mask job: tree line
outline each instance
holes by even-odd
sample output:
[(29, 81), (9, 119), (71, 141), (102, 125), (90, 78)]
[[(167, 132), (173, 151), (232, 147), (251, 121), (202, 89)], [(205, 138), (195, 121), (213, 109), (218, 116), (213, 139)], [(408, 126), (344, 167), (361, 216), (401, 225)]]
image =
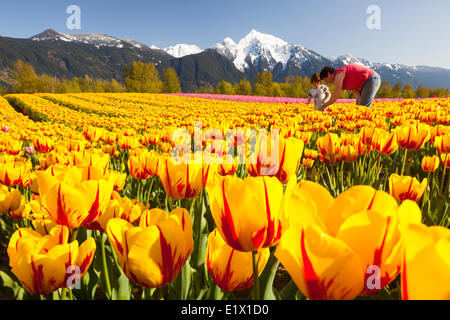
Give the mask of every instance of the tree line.
[[(180, 81), (174, 68), (164, 68), (161, 75), (153, 63), (146, 63), (138, 61), (126, 66), (123, 71), (123, 83), (116, 80), (93, 79), (88, 75), (71, 79), (59, 79), (45, 74), (37, 75), (33, 66), (20, 60), (14, 63), (13, 68), (8, 72), (13, 85), (12, 88), (3, 88), (0, 84), (0, 94), (13, 93), (35, 93), (39, 92), (52, 93), (70, 93), (91, 92), (95, 93), (114, 92), (181, 93)], [(230, 95), (247, 95), (281, 97), (306, 97), (311, 88), (310, 77), (293, 76), (287, 77), (284, 83), (274, 82), (271, 72), (257, 73), (253, 86), (249, 80), (244, 79), (237, 83), (222, 81), (215, 87), (209, 84), (198, 89), (197, 93), (210, 93)], [(388, 82), (384, 80), (377, 94), (377, 98), (414, 98), (449, 97), (449, 90), (442, 88), (428, 88), (419, 85), (415, 91), (411, 84), (402, 85), (398, 83), (393, 86)], [(343, 99), (352, 98), (352, 94), (345, 90), (340, 94)], [(335, 86), (332, 84), (328, 86), (332, 92)]]
[(47, 74), (37, 75), (33, 66), (17, 59), (9, 73), (12, 84), (12, 88), (5, 88), (0, 85), (0, 94), (15, 93), (71, 93), (90, 92), (94, 93), (119, 92), (180, 93), (181, 89), (179, 80), (175, 70), (171, 68), (164, 69), (161, 76), (153, 63), (134, 62), (134, 63), (125, 67), (123, 74), (124, 82), (122, 83), (114, 79), (109, 80), (101, 79), (94, 79), (87, 75), (83, 77), (75, 77), (71, 79), (60, 79), (52, 77)]
[[(257, 74), (253, 87), (247, 79), (242, 80), (238, 83), (233, 84), (225, 81), (220, 82), (214, 89), (211, 85), (200, 88), (199, 93), (210, 93), (230, 95), (251, 95), (260, 96), (283, 97), (296, 97), (305, 98), (311, 87), (310, 78), (297, 76), (286, 77), (285, 83), (272, 82), (272, 72), (263, 72)], [(377, 94), (377, 98), (418, 98), (441, 97), (449, 97), (449, 90), (442, 88), (427, 88), (420, 85), (415, 91), (410, 83), (403, 86), (399, 82), (393, 86), (387, 81), (383, 81)], [(343, 90), (341, 94), (342, 99), (353, 98), (353, 93)], [(328, 85), (332, 93), (334, 90), (334, 84)]]

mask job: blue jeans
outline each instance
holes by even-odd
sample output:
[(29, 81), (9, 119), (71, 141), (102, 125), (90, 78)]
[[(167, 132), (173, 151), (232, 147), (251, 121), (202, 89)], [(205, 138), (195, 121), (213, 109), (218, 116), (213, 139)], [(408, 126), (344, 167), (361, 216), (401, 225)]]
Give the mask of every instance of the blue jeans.
[(359, 105), (365, 106), (369, 108), (370, 108), (373, 101), (380, 87), (381, 83), (381, 78), (380, 76), (376, 71), (364, 84), (361, 90), (360, 97), (356, 104)]

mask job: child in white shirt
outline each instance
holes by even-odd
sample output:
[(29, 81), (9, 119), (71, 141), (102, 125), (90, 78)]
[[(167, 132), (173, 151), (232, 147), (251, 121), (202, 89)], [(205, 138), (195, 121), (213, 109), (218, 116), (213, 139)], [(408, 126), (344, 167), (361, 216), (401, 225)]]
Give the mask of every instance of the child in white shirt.
[(314, 100), (314, 109), (317, 110), (323, 111), (322, 107), (324, 103), (328, 101), (331, 97), (331, 92), (330, 94), (329, 88), (322, 84), (322, 81), (320, 80), (320, 76), (317, 72), (311, 76), (311, 80), (312, 88), (308, 93), (309, 101), (310, 104), (313, 98)]

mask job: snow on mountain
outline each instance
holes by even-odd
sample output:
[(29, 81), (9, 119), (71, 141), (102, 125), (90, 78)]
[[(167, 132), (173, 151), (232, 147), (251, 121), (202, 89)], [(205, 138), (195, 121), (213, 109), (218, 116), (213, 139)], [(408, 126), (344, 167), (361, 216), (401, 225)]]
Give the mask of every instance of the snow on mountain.
[(102, 46), (109, 47), (123, 48), (124, 45), (133, 47), (138, 48), (146, 47), (146, 46), (136, 41), (128, 39), (121, 39), (111, 36), (103, 34), (98, 33), (88, 34), (75, 34), (59, 33), (53, 30), (49, 29), (30, 38), (35, 41), (55, 41), (76, 42), (94, 45), (98, 48)]
[(245, 71), (252, 67), (262, 63), (271, 71), (278, 63), (282, 63), (283, 69), (291, 62), (300, 69), (304, 62), (312, 57), (320, 57), (320, 56), (300, 45), (293, 45), (288, 43), (281, 39), (271, 35), (262, 33), (255, 30), (250, 30), (252, 31), (248, 34), (237, 43), (230, 38), (225, 38), (221, 44), (215, 44), (213, 48), (233, 61), (236, 67), (241, 71)]
[(251, 32), (243, 38), (236, 44), (231, 38), (227, 38), (220, 44), (213, 45), (215, 49), (226, 56), (233, 61), (235, 65), (239, 70), (243, 71), (249, 67), (249, 62), (253, 64), (262, 58), (269, 62), (269, 65), (273, 68), (280, 61), (284, 66), (291, 56), (291, 46), (286, 42), (274, 36), (261, 33), (255, 30), (251, 30)]
[(168, 47), (163, 49), (162, 50), (171, 55), (177, 58), (180, 58), (188, 55), (195, 54), (202, 52), (203, 50), (199, 48), (199, 47), (195, 45), (183, 44), (176, 44), (178, 45)]

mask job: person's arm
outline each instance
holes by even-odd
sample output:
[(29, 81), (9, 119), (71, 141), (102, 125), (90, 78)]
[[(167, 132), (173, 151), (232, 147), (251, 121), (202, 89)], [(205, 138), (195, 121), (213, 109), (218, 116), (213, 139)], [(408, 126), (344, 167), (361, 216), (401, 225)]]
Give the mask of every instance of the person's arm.
[(313, 97), (311, 93), (311, 90), (310, 90), (307, 95), (307, 96), (309, 99), (308, 105), (309, 104), (313, 103), (312, 102)]
[(357, 103), (359, 101), (360, 97), (360, 92), (357, 90), (351, 90), (351, 91), (356, 99)]
[(325, 98), (325, 102), (328, 102), (329, 101), (331, 97), (331, 93), (329, 89), (329, 88), (326, 87), (325, 93), (326, 97)]
[(345, 77), (345, 73), (343, 72), (342, 72), (337, 75), (336, 75), (334, 83), (335, 84), (335, 88), (334, 92), (332, 96), (329, 100), (328, 102), (324, 103), (324, 105), (322, 106), (325, 111), (327, 107), (335, 103), (339, 98), (341, 94), (343, 83), (343, 81)]

